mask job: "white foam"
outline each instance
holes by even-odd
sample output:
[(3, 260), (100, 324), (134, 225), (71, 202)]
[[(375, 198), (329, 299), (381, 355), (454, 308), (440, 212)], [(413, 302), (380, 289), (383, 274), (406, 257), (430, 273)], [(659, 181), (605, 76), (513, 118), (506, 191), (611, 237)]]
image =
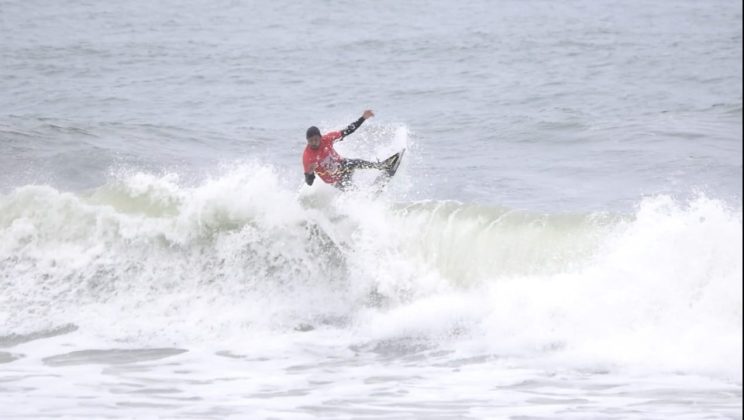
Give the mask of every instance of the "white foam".
[[(726, 208), (719, 201), (699, 198), (685, 206), (666, 197), (656, 197), (643, 200), (635, 217), (615, 226), (590, 259), (579, 266), (571, 266), (562, 271), (483, 277), (467, 290), (434, 292), (388, 311), (376, 313), (368, 319), (369, 330), (377, 340), (416, 334), (439, 340), (457, 330), (469, 351), (538, 360), (547, 365), (612, 369), (622, 366), (667, 371), (690, 371), (719, 375), (741, 381), (742, 315), (741, 211)], [(458, 285), (457, 278), (447, 284)], [(465, 265), (473, 260), (459, 261)]]
[(6, 284), (0, 312), (0, 321), (7, 332), (22, 333), (71, 322), (98, 339), (167, 344), (237, 339), (252, 334), (286, 334), (303, 325), (344, 330), (363, 341), (413, 337), (470, 354), (492, 354), (559, 366), (692, 371), (741, 379), (742, 328), (742, 257), (741, 211), (704, 196), (684, 204), (663, 196), (644, 199), (633, 216), (581, 215), (538, 215), (450, 202), (397, 204), (360, 193), (327, 195), (324, 189), (294, 191), (284, 186), (271, 166), (241, 163), (198, 185), (184, 186), (175, 175), (130, 174), (89, 195), (76, 195), (41, 186), (24, 186), (0, 197), (0, 265)]

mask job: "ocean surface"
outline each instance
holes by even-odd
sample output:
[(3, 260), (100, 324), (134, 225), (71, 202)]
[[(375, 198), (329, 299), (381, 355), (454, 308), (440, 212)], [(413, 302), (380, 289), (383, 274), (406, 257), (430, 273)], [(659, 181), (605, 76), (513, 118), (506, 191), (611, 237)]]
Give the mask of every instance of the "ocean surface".
[[(105, 418), (248, 419), (742, 419), (742, 5), (740, 1), (481, 0), (467, 1), (178, 1), (0, 0), (0, 419)], [(368, 108), (377, 114), (337, 147), (342, 156), (375, 160), (407, 148), (399, 173), (380, 194), (370, 186), (374, 170), (359, 171), (356, 190), (343, 193), (320, 182), (305, 186), (300, 161), (307, 126), (337, 130), (356, 120)]]

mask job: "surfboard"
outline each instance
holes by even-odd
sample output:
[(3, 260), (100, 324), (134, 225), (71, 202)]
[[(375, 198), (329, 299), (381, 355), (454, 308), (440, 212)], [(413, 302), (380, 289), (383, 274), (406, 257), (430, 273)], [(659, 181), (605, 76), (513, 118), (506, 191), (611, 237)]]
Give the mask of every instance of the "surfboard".
[(389, 157), (383, 161), (385, 168), (382, 173), (374, 180), (373, 185), (379, 189), (383, 188), (390, 180), (396, 173), (399, 167), (406, 149), (402, 149), (401, 151)]

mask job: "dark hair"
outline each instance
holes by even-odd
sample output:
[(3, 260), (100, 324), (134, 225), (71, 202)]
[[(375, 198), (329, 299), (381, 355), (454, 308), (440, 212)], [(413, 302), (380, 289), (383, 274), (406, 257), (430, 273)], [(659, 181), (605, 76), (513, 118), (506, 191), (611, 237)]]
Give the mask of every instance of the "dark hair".
[(308, 128), (306, 134), (306, 139), (308, 139), (316, 135), (320, 136), (321, 134), (319, 129), (315, 126), (312, 126)]

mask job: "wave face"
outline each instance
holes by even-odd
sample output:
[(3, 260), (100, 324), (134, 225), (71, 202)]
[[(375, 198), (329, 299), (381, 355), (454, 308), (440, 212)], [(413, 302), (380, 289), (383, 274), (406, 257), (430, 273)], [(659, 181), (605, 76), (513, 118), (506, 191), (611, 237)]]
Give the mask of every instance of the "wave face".
[(340, 329), (366, 343), (411, 340), (468, 352), (597, 369), (641, 368), (712, 373), (741, 378), (742, 329), (742, 211), (702, 196), (683, 204), (663, 195), (641, 200), (634, 214), (542, 214), (444, 201), (399, 203), (358, 193), (339, 195), (329, 189), (295, 190), (280, 184), (274, 168), (244, 163), (197, 185), (185, 186), (175, 174), (124, 174), (95, 190), (74, 194), (43, 186), (27, 185), (0, 196), (0, 326), (14, 337), (69, 325), (99, 337), (155, 344), (240, 339), (256, 333), (289, 334), (304, 328)]

